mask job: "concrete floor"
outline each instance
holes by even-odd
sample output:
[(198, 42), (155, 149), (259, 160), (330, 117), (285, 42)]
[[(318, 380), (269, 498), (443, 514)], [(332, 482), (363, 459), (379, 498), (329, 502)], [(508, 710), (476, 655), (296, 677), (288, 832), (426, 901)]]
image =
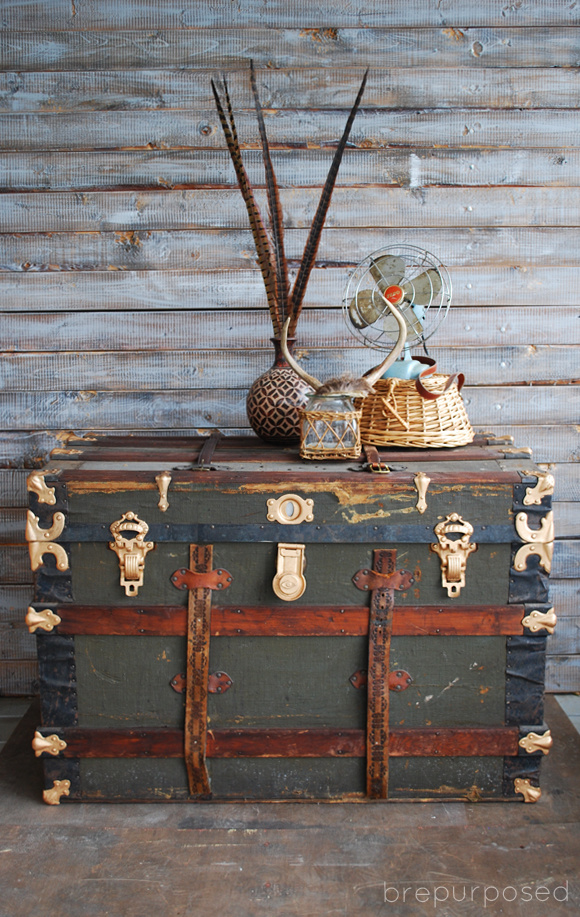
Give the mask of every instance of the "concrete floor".
[(580, 913), (580, 796), (579, 775), (580, 736), (554, 698), (547, 698), (546, 718), (555, 740), (553, 752), (543, 761), (542, 798), (536, 805), (497, 803), (400, 803), (383, 805), (267, 804), (67, 804), (52, 808), (41, 803), (41, 776), (29, 745), (38, 717), (34, 710), (27, 714), (0, 754), (0, 917), (152, 917), (203, 917), (281, 915), (291, 917), (369, 917), (377, 915), (468, 917), (499, 914), (532, 917), (571, 917)]

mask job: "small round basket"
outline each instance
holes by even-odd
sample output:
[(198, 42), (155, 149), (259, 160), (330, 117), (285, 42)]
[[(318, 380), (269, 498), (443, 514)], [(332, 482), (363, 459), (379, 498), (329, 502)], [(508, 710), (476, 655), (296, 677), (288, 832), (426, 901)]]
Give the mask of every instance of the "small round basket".
[(362, 401), (362, 414), (360, 424), (362, 442), (375, 445), (423, 448), (445, 448), (462, 446), (472, 442), (474, 436), (460, 392), (463, 376), (455, 377), (436, 373), (430, 375), (428, 388), (418, 380), (382, 379), (375, 383), (374, 391)]

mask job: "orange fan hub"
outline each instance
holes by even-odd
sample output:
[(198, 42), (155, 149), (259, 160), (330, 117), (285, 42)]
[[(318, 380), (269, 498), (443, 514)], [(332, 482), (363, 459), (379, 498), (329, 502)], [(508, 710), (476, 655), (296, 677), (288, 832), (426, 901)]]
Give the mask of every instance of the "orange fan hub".
[(403, 301), (404, 297), (404, 292), (402, 288), (398, 285), (390, 285), (385, 291), (383, 295), (391, 304), (397, 306)]

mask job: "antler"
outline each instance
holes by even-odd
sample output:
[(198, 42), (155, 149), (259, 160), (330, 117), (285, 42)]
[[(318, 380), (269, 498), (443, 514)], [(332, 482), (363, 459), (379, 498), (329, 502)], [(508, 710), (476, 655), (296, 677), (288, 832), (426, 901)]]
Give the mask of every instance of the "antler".
[(383, 362), (379, 365), (365, 374), (364, 378), (372, 387), (381, 378), (389, 367), (396, 361), (403, 349), (407, 338), (407, 329), (405, 321), (402, 315), (396, 307), (378, 290), (380, 296), (381, 295), (389, 309), (395, 318), (399, 327), (399, 336), (396, 345)]
[(320, 388), (322, 383), (314, 377), (308, 374), (297, 362), (290, 353), (287, 343), (289, 326), (292, 318), (288, 317), (283, 326), (281, 337), (281, 350), (283, 355), (293, 370), (305, 381), (316, 390)]

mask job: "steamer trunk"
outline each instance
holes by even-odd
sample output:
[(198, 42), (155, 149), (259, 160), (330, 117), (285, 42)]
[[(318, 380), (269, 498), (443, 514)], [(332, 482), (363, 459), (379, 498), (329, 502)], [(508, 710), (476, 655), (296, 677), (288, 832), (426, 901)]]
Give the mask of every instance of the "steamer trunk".
[[(553, 617), (546, 593), (552, 546), (550, 477), (533, 466), (527, 453), (481, 437), (464, 449), (380, 453), (389, 470), (370, 462), (304, 463), (293, 448), (279, 449), (248, 438), (110, 438), (53, 453), (51, 465), (40, 475), (31, 475), (28, 538), (37, 581), (27, 621), (37, 635), (43, 717), (34, 741), (45, 768), (45, 800), (228, 800), (537, 799), (540, 759), (551, 743), (543, 718), (544, 648)], [(459, 538), (472, 547), (457, 552)], [(450, 585), (442, 584), (445, 563)]]

